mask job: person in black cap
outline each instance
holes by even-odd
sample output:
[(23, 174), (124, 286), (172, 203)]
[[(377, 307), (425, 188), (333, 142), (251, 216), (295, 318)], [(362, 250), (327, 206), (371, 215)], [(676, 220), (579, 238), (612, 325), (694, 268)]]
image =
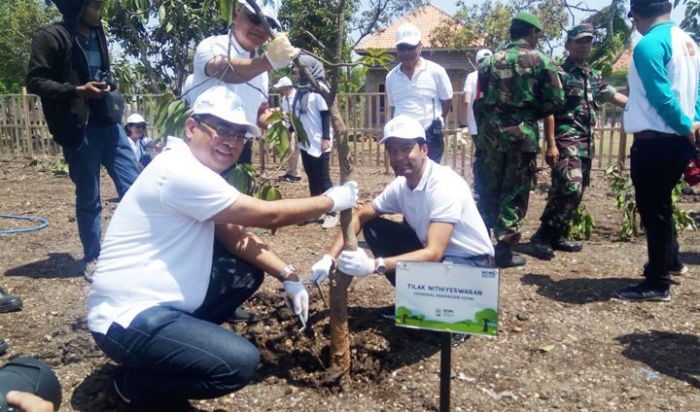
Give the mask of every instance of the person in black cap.
[(60, 383), (55, 374), (47, 364), (38, 359), (30, 357), (17, 357), (0, 368), (0, 411), (6, 411), (8, 405), (18, 407), (20, 411), (29, 412), (50, 412), (59, 409), (62, 396)]
[(119, 124), (121, 117), (120, 110), (107, 110), (116, 106), (105, 102), (116, 96), (110, 94), (116, 87), (111, 75), (109, 56), (106, 38), (100, 21), (104, 0), (53, 0), (63, 17), (63, 21), (38, 29), (32, 40), (26, 83), (29, 91), (40, 96), (45, 117), (53, 138), (63, 149), (64, 158), (68, 164), (70, 177), (76, 187), (76, 220), (83, 249), (84, 276), (90, 282), (100, 250), (101, 228), (100, 174), (101, 166), (105, 167), (113, 181), (120, 198), (124, 195), (139, 174), (135, 158), (124, 130)]
[(671, 193), (700, 142), (697, 132), (700, 127), (700, 102), (698, 88), (700, 81), (700, 51), (693, 39), (670, 20), (671, 3), (667, 1), (651, 0), (632, 0), (630, 14), (636, 28), (643, 36), (635, 47), (628, 73), (630, 95), (623, 119), (626, 132), (635, 134), (631, 152), (631, 176), (635, 191), (636, 204), (646, 232), (648, 259), (643, 271), (645, 280), (640, 283), (617, 291), (616, 296), (621, 299), (639, 301), (670, 301), (670, 275), (683, 273), (688, 270), (679, 258), (679, 250), (672, 211)]

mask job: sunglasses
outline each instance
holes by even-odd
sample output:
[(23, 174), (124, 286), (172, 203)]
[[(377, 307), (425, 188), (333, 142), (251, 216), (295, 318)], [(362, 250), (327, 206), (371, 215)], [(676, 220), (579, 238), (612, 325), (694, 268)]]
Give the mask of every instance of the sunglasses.
[(412, 51), (416, 49), (418, 45), (399, 44), (399, 45), (396, 46), (398, 51), (405, 52)]
[(194, 120), (200, 125), (205, 127), (208, 135), (213, 138), (212, 133), (221, 140), (241, 144), (247, 142), (246, 132), (245, 130), (235, 129), (215, 125), (209, 122), (201, 117), (194, 117), (193, 115)]
[[(262, 18), (257, 14), (251, 13), (250, 11), (246, 10), (244, 12), (248, 20), (254, 25), (258, 26), (262, 24)], [(279, 29), (279, 27), (277, 23), (271, 18), (267, 17), (265, 17), (270, 28), (275, 29)]]

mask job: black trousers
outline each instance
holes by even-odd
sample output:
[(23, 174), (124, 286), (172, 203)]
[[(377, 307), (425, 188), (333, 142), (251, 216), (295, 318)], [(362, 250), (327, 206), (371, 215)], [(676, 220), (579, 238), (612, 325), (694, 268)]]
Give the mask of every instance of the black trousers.
[(305, 151), (301, 149), (301, 154), (303, 166), (308, 178), (310, 194), (312, 196), (320, 195), (333, 186), (330, 176), (329, 167), (330, 153), (324, 153), (318, 158), (310, 155)]
[(678, 244), (673, 216), (671, 195), (673, 189), (680, 179), (685, 168), (694, 153), (694, 149), (686, 137), (647, 131), (636, 133), (631, 150), (631, 176), (635, 190), (635, 197), (638, 210), (646, 232), (648, 256), (648, 266), (645, 274), (648, 280), (658, 286), (664, 287), (670, 284), (669, 268), (680, 265)]

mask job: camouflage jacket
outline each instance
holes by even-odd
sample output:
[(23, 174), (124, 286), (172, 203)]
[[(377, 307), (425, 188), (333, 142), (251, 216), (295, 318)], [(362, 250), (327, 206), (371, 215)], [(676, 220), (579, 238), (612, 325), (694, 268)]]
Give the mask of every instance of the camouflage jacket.
[(485, 150), (537, 152), (539, 148), (539, 136), (537, 120), (543, 118), (552, 113), (563, 104), (564, 96), (557, 68), (544, 54), (531, 48), (523, 39), (512, 43), (504, 50), (493, 55), (480, 66), (478, 79), (478, 96), (474, 106), (479, 133), (479, 143)]
[(593, 133), (599, 108), (598, 101), (611, 101), (617, 90), (607, 83), (597, 71), (587, 66), (583, 67), (576, 65), (572, 60), (567, 58), (559, 68), (559, 73), (565, 94), (565, 104), (555, 112), (555, 139), (561, 156), (593, 157)]

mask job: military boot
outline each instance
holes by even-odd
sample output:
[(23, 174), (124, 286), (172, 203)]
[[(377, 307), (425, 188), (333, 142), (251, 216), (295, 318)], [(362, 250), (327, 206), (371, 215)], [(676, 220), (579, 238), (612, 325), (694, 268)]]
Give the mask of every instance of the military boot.
[(525, 257), (519, 254), (513, 253), (511, 244), (503, 242), (498, 242), (495, 248), (495, 263), (497, 267), (501, 268), (516, 267), (525, 265), (526, 261)]
[(0, 288), (0, 313), (3, 313), (15, 311), (21, 309), (22, 305), (22, 302), (20, 298), (12, 296), (6, 293), (4, 289)]
[(578, 252), (582, 250), (582, 243), (577, 241), (568, 240), (564, 235), (560, 235), (553, 238), (551, 244), (553, 249), (562, 251), (571, 252)]
[(543, 223), (532, 237), (530, 241), (530, 245), (532, 250), (532, 255), (538, 259), (549, 260), (555, 256), (552, 246), (552, 230), (550, 226)]

